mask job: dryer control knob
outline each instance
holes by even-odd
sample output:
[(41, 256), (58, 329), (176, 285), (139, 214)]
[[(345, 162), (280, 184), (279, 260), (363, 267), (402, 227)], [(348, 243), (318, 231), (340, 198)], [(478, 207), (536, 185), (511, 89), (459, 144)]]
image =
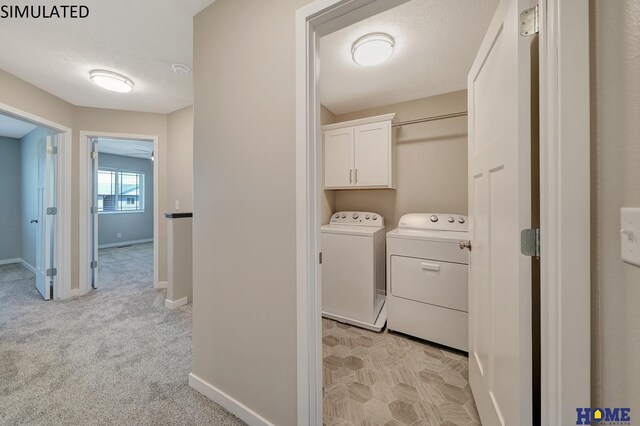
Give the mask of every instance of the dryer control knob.
[(346, 218), (346, 214), (342, 214), (342, 216), (341, 216), (343, 219)]
[(453, 223), (455, 221), (453, 217), (449, 217), (448, 220), (449, 223)]
[(459, 217), (458, 220), (458, 222), (462, 224), (466, 222), (465, 221), (464, 217)]
[(357, 219), (359, 218), (359, 214), (357, 213), (353, 213), (352, 216), (353, 219)]
[(365, 218), (367, 220), (368, 220), (372, 217), (370, 215), (366, 215)]
[(373, 220), (377, 220), (378, 217), (375, 215), (373, 216)]
[(433, 214), (430, 218), (431, 221), (435, 223), (436, 222), (438, 221), (438, 216), (434, 215)]

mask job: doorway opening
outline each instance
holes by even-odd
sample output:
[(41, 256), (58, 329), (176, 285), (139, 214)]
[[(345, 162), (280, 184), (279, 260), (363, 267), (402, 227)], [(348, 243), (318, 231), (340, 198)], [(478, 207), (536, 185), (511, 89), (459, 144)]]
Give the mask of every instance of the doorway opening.
[(69, 271), (69, 195), (61, 192), (66, 191), (68, 166), (65, 158), (67, 143), (70, 139), (69, 129), (9, 107), (0, 105), (0, 196), (5, 207), (3, 219), (0, 223), (0, 279), (3, 283), (2, 290), (10, 292), (13, 296), (36, 297), (46, 300), (67, 298), (72, 295)]
[[(323, 417), (336, 416), (349, 423), (377, 416), (402, 422), (445, 420), (454, 415), (462, 424), (532, 424), (534, 400), (532, 379), (531, 259), (520, 252), (520, 231), (531, 227), (531, 40), (520, 35), (520, 13), (537, 13), (527, 0), (496, 1), (480, 36), (466, 44), (474, 48), (470, 61), (444, 64), (448, 52), (434, 55), (432, 62), (445, 66), (445, 78), (454, 76), (456, 65), (464, 69), (468, 115), (467, 158), (460, 164), (468, 193), (468, 218), (429, 208), (430, 215), (409, 216), (396, 205), (419, 198), (401, 196), (399, 169), (393, 131), (395, 117), (385, 121), (384, 114), (404, 112), (397, 98), (398, 91), (390, 90), (381, 96), (389, 102), (374, 104), (377, 87), (367, 87), (359, 99), (351, 99), (353, 110), (335, 111), (326, 104), (327, 58), (323, 58), (323, 39), (352, 27), (360, 31), (349, 40), (336, 43), (341, 52), (327, 65), (346, 62), (356, 71), (369, 70), (367, 58), (357, 57), (357, 46), (372, 40), (370, 55), (382, 52), (390, 65), (402, 51), (402, 37), (390, 33), (409, 27), (412, 19), (424, 24), (428, 20), (414, 12), (406, 25), (393, 25), (397, 10), (421, 2), (356, 0), (348, 2), (315, 2), (297, 11), (297, 200), (299, 375), (299, 423), (321, 424)], [(343, 229), (342, 235), (364, 237), (364, 228), (374, 216), (384, 216), (384, 223), (406, 240), (419, 240), (416, 230), (455, 231), (446, 224), (469, 223), (469, 240), (459, 240), (460, 249), (469, 251), (468, 306), (454, 305), (461, 294), (452, 295), (455, 286), (444, 286), (435, 291), (424, 290), (445, 275), (463, 275), (463, 261), (441, 257), (447, 250), (419, 252), (414, 241), (393, 259), (387, 234), (386, 288), (388, 325), (393, 315), (409, 314), (402, 328), (406, 334), (452, 347), (468, 345), (469, 382), (456, 392), (450, 387), (457, 378), (434, 363), (420, 372), (428, 388), (411, 384), (410, 369), (423, 367), (405, 353), (386, 347), (386, 354), (366, 354), (375, 350), (375, 337), (350, 327), (363, 325), (344, 314), (332, 315), (338, 322), (321, 319), (321, 313), (345, 307), (326, 305), (325, 280), (337, 280), (336, 270), (348, 278), (336, 288), (354, 290), (355, 274), (350, 264), (335, 266), (343, 256), (328, 252), (322, 224), (352, 226), (351, 230)], [(561, 73), (550, 71), (555, 65), (548, 52), (555, 52), (562, 26), (544, 27), (548, 3), (568, 5), (560, 0), (541, 3), (540, 24), (546, 31), (540, 58), (549, 67), (541, 77), (541, 99), (548, 101), (540, 107), (541, 132), (550, 138), (541, 141), (540, 152), (567, 169), (575, 167), (546, 150), (556, 135), (550, 128), (580, 126), (544, 114), (556, 108), (553, 88)], [(542, 292), (540, 393), (553, 392), (558, 382), (548, 373), (562, 362), (567, 345), (552, 338), (549, 325), (558, 320), (558, 307), (550, 295), (559, 292), (544, 279), (556, 263), (542, 254), (542, 285), (549, 293)], [(446, 337), (461, 333), (454, 320), (443, 320), (443, 315), (417, 314), (417, 303), (447, 308), (469, 315), (469, 322), (462, 320), (469, 338), (446, 342)], [(439, 39), (447, 30), (438, 31), (428, 42), (451, 46), (479, 21), (477, 10), (471, 24), (451, 25), (456, 20), (436, 15), (437, 24), (446, 23), (456, 28), (453, 35)], [(453, 126), (456, 111), (435, 111), (401, 121), (424, 123), (440, 115), (451, 116), (437, 124)], [(349, 70), (336, 74), (342, 93), (367, 84), (367, 75), (349, 81)], [(542, 190), (541, 205), (544, 228), (557, 225), (558, 216), (548, 215), (549, 207), (560, 208)], [(570, 412), (543, 398), (541, 418), (568, 418)], [(452, 402), (461, 401), (466, 392), (474, 398), (479, 411), (477, 418)], [(585, 282), (566, 278), (566, 289), (581, 298), (589, 292)], [(433, 178), (423, 190), (446, 194), (450, 180)], [(377, 372), (384, 374), (385, 360), (402, 371), (389, 373), (391, 383), (378, 387)], [(584, 321), (579, 324), (562, 319), (564, 327), (574, 327), (583, 338), (579, 347), (588, 348)], [(358, 26), (385, 12), (392, 14), (382, 24), (365, 30)], [(579, 224), (588, 224), (588, 196), (580, 198)], [(588, 401), (588, 392), (574, 391), (561, 384), (564, 393), (574, 400)], [(547, 184), (559, 178), (542, 164), (540, 179)], [(588, 62), (582, 70), (573, 69), (583, 82), (588, 81)], [(434, 169), (446, 167), (446, 156), (436, 155)], [(426, 410), (420, 396), (431, 392), (431, 403)], [(585, 383), (588, 367), (571, 381)], [(550, 251), (558, 247), (553, 237), (546, 233)], [(573, 259), (588, 269), (588, 255)], [(373, 316), (382, 314), (373, 300), (369, 302)], [(375, 123), (378, 136), (363, 134)], [(446, 406), (443, 411), (433, 410), (436, 399)], [(581, 161), (578, 167), (583, 176), (589, 162)], [(405, 78), (402, 83), (414, 84), (421, 77)], [(428, 275), (427, 285), (411, 285)], [(395, 314), (390, 297), (399, 298)], [(562, 248), (575, 245), (562, 237)], [(419, 53), (412, 56), (410, 65), (420, 61)], [(395, 74), (387, 68), (385, 77), (392, 80)], [(426, 160), (417, 154), (406, 159)], [(429, 327), (435, 337), (424, 337)], [(432, 374), (434, 368), (449, 378)], [(469, 4), (455, 16), (464, 16)], [(577, 24), (568, 21), (565, 32)], [(397, 111), (383, 110), (391, 103)], [(335, 336), (329, 328), (343, 329)], [(338, 102), (332, 107), (337, 110), (345, 106)], [(406, 66), (397, 73), (406, 76)], [(583, 160), (585, 149), (577, 149)]]
[(81, 190), (81, 205), (86, 208), (86, 214), (81, 215), (81, 289), (86, 293), (99, 288), (103, 283), (114, 284), (122, 274), (130, 275), (140, 274), (140, 279), (151, 284), (153, 288), (158, 288), (158, 248), (157, 237), (158, 233), (157, 148), (157, 138), (152, 136), (107, 134), (96, 132), (81, 132), (81, 166), (81, 174), (87, 179)]
[[(470, 240), (468, 194), (468, 74), (500, 1), (496, 0), (455, 4), (425, 0), (412, 0), (324, 35), (318, 41), (319, 94), (321, 130), (319, 183), (322, 202), (320, 227), (323, 391), (323, 422), (331, 423), (368, 421), (383, 424), (394, 420), (408, 425), (419, 421), (436, 424), (448, 421), (468, 425), (481, 423), (469, 380), (469, 251), (458, 243)], [(377, 42), (382, 47), (386, 41), (392, 50), (387, 60), (375, 66), (364, 62), (374, 56)], [(369, 42), (370, 53), (357, 52)]]

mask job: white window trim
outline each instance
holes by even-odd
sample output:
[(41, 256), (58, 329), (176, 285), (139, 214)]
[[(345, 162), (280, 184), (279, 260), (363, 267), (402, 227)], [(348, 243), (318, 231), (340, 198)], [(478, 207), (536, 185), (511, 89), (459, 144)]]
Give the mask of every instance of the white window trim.
[[(99, 215), (125, 214), (140, 213), (145, 213), (146, 209), (146, 173), (143, 171), (124, 168), (112, 167), (99, 167), (98, 171), (102, 170), (107, 171), (116, 172), (116, 180), (115, 184), (117, 188), (119, 181), (118, 173), (125, 173), (141, 175), (142, 177), (142, 182), (140, 191), (142, 192), (142, 204), (143, 208), (134, 210), (118, 210), (98, 211)], [(117, 197), (117, 189), (115, 196)]]

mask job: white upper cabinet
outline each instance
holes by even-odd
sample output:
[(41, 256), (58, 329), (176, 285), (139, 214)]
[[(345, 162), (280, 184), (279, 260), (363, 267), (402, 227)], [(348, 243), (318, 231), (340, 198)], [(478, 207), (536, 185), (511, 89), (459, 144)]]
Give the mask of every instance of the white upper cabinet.
[(324, 132), (325, 172), (325, 187), (343, 187), (350, 186), (353, 181), (353, 177), (354, 139), (354, 128), (344, 128), (331, 130)]
[(395, 141), (392, 123), (395, 113), (323, 126), (324, 140), (324, 189), (370, 188), (374, 189), (387, 188), (395, 188)]

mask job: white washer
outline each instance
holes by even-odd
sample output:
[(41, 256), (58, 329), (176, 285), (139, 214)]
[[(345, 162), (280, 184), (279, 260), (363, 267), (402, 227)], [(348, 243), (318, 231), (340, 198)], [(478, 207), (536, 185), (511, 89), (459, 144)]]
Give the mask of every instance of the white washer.
[(453, 214), (427, 214), (415, 213), (402, 216), (398, 227), (387, 234), (388, 329), (400, 332), (468, 352), (468, 250), (460, 249), (460, 242), (468, 239), (467, 217)]
[(385, 235), (384, 220), (381, 215), (370, 212), (358, 212), (346, 211), (334, 213), (329, 224), (321, 226), (322, 240), (322, 315), (327, 318), (375, 331), (381, 331), (386, 321), (385, 296), (386, 291), (385, 278)]

